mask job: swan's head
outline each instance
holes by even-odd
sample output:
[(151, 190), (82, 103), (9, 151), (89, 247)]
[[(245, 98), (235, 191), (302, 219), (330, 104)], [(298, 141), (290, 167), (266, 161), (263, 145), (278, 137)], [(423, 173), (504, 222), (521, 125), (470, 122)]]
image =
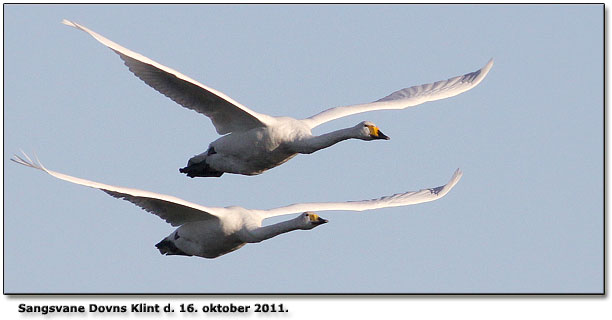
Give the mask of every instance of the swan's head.
[(305, 230), (309, 230), (314, 228), (320, 225), (324, 224), (328, 222), (328, 220), (324, 219), (323, 219), (313, 212), (304, 212), (299, 217), (303, 225), (301, 229)]
[(374, 123), (368, 121), (364, 121), (355, 126), (355, 127), (358, 132), (358, 138), (364, 140), (373, 140), (380, 139), (389, 140), (390, 138), (384, 134), (380, 130)]

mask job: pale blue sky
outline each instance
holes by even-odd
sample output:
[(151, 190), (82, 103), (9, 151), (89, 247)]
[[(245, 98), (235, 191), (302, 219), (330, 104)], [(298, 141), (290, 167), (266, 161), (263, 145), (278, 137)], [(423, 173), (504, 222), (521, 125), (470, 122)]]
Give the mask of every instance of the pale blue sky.
[[(250, 5), (140, 6), (4, 5), (4, 288), (6, 293), (145, 293), (251, 293), (597, 293), (603, 290), (603, 14), (602, 5), (404, 5), (300, 6)], [(183, 108), (145, 85), (128, 71), (118, 56), (85, 34), (60, 23), (62, 18), (70, 19), (224, 93), (258, 112), (304, 118), (334, 106), (374, 101), (400, 88), (440, 80), (478, 69), (493, 56), (496, 64), (481, 85), (459, 96), (401, 111), (372, 112), (336, 120), (318, 128), (315, 133), (351, 126), (365, 119), (375, 122), (391, 141), (348, 141), (310, 155), (302, 155), (255, 178), (228, 174), (218, 179), (189, 179), (178, 173), (189, 157), (204, 150), (217, 136), (208, 118)], [(8, 158), (20, 149), (36, 153), (48, 168), (90, 180), (170, 194), (202, 205), (270, 208), (297, 202), (359, 200), (444, 184), (458, 166), (465, 172), (462, 181), (442, 200), (413, 206), (365, 212), (321, 212), (330, 223), (310, 231), (295, 231), (214, 259), (161, 256), (154, 245), (174, 229), (159, 218), (96, 190), (67, 183), (12, 163)]]

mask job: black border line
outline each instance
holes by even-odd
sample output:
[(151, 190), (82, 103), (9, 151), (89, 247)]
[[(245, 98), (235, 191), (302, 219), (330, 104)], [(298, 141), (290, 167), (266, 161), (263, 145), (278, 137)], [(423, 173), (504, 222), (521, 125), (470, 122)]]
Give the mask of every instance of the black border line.
[[(3, 294), (10, 299), (37, 298), (41, 297), (54, 298), (89, 298), (93, 297), (100, 298), (124, 298), (137, 296), (141, 298), (162, 297), (232, 297), (236, 298), (265, 297), (282, 297), (287, 299), (318, 296), (332, 298), (349, 296), (353, 298), (373, 298), (422, 297), (453, 298), (487, 297), (494, 298), (515, 297), (544, 298), (548, 297), (567, 298), (605, 298), (607, 285), (606, 268), (607, 257), (606, 252), (606, 214), (607, 210), (606, 195), (606, 161), (607, 157), (606, 140), (607, 131), (606, 120), (606, 108), (607, 103), (606, 86), (607, 81), (606, 62), (607, 45), (606, 40), (606, 11), (605, 3), (597, 2), (579, 3), (496, 3), (492, 2), (482, 3), (469, 2), (461, 3), (373, 3), (328, 3), (318, 2), (310, 3), (306, 2), (292, 3), (264, 3), (256, 2), (234, 3), (138, 3), (134, 2), (84, 3), (64, 3), (60, 2), (38, 3), (10, 3), (3, 3), (2, 15), (5, 15), (4, 8), (9, 5), (148, 5), (275, 5), (422, 5), (552, 5), (602, 5), (603, 35), (604, 50), (602, 59), (603, 63), (602, 77), (603, 81), (603, 159), (604, 163), (603, 171), (603, 284), (602, 292), (588, 293), (556, 293), (552, 292), (534, 293), (472, 293), (468, 292), (446, 293), (295, 293), (291, 292), (281, 293), (136, 293), (7, 293), (3, 285)], [(3, 116), (3, 146), (6, 135)], [(4, 258), (3, 260), (3, 278), (5, 277)], [(3, 235), (5, 223), (3, 214)], [(5, 243), (3, 240), (3, 257)], [(3, 107), (5, 101), (3, 92)], [(3, 177), (3, 187), (5, 187), (5, 182)], [(2, 64), (5, 64), (4, 55)], [(6, 79), (2, 73), (3, 81)], [(3, 171), (5, 166), (3, 161)], [(3, 188), (3, 197), (5, 196)]]

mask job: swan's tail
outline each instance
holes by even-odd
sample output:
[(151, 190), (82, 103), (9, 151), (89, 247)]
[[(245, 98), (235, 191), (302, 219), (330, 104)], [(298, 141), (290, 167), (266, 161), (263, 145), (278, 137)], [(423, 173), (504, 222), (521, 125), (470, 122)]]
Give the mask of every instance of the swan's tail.
[(188, 254), (183, 251), (177, 247), (176, 246), (173, 241), (168, 239), (168, 237), (163, 239), (163, 240), (156, 244), (156, 246), (162, 255), (176, 255), (193, 256), (190, 254)]

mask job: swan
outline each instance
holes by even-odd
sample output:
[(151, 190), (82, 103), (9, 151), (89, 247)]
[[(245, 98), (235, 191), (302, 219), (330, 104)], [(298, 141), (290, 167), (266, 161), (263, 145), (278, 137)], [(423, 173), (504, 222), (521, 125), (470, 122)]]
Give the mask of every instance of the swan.
[[(113, 197), (126, 200), (163, 219), (170, 224), (178, 228), (155, 245), (162, 255), (173, 255), (196, 256), (207, 258), (215, 258), (238, 249), (249, 243), (257, 243), (284, 233), (296, 230), (309, 230), (328, 222), (312, 211), (344, 210), (355, 211), (370, 210), (380, 208), (402, 206), (437, 200), (447, 194), (461, 178), (462, 173), (458, 168), (449, 182), (442, 186), (387, 196), (372, 200), (341, 202), (315, 203), (300, 203), (268, 210), (255, 210), (235, 206), (225, 207), (208, 207), (196, 204), (171, 196), (136, 189), (112, 186), (67, 175), (47, 169), (38, 161), (34, 162), (24, 153), (24, 158), (16, 155), (10, 160), (25, 166), (41, 170), (56, 178), (77, 184), (102, 190)], [(296, 213), (300, 213), (296, 218), (263, 227), (261, 222), (267, 218)]]
[(147, 84), (184, 107), (205, 115), (210, 118), (218, 134), (223, 136), (209, 144), (206, 151), (189, 159), (186, 167), (178, 170), (190, 177), (219, 177), (224, 173), (248, 175), (257, 175), (282, 164), (299, 154), (309, 154), (348, 139), (374, 140), (389, 139), (373, 122), (365, 121), (351, 127), (316, 136), (312, 134), (311, 129), (329, 121), (350, 115), (369, 111), (389, 109), (402, 109), (427, 102), (451, 97), (471, 89), (482, 81), (493, 65), (493, 58), (480, 70), (445, 80), (402, 89), (372, 103), (344, 106), (329, 109), (308, 118), (300, 120), (288, 117), (276, 117), (258, 113), (244, 106), (223, 93), (200, 83), (174, 70), (126, 48), (77, 23), (63, 19), (63, 24), (82, 30), (118, 54), (130, 71)]

